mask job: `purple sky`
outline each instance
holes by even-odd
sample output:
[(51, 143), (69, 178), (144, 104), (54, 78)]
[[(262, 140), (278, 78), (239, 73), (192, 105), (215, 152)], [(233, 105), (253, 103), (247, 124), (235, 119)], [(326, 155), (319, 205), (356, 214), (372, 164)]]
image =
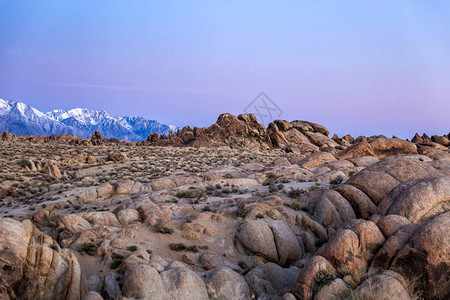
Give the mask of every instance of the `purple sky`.
[(450, 3), (446, 1), (349, 1), (72, 1), (32, 1), (6, 0), (0, 2), (0, 98), (24, 102), (44, 111), (57, 108), (66, 109), (79, 107), (107, 111), (115, 115), (137, 115), (175, 125), (208, 126), (223, 112), (238, 114), (263, 90), (283, 111), (281, 118), (289, 120), (301, 119), (323, 124), (333, 133), (359, 135), (383, 134), (411, 138), (414, 133), (442, 134), (450, 132)]

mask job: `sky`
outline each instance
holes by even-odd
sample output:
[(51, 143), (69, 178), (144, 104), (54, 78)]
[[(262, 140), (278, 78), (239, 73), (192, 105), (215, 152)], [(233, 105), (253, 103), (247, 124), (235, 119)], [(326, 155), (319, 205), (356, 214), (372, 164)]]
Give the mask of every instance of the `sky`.
[(136, 115), (173, 125), (208, 126), (216, 121), (220, 113), (240, 114), (263, 91), (281, 110), (280, 119), (309, 121), (321, 124), (340, 136), (349, 133), (355, 136), (381, 134), (410, 138), (417, 132), (431, 135), (449, 133), (450, 127), (450, 1), (210, 1), (120, 1), (112, 0), (42, 1), (2, 0), (0, 4), (0, 98), (24, 102), (44, 112), (54, 109), (86, 108), (107, 111), (114, 115)]

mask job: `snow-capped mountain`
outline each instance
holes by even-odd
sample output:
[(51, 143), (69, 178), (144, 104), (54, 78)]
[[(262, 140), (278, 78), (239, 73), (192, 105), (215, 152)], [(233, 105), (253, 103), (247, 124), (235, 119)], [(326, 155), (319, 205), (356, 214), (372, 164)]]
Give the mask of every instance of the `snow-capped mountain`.
[(30, 134), (35, 135), (46, 135), (66, 133), (71, 133), (84, 138), (92, 135), (95, 130), (100, 131), (104, 137), (121, 139), (135, 141), (141, 141), (146, 139), (150, 134), (155, 132), (164, 134), (168, 134), (169, 130), (176, 130), (176, 126), (162, 124), (153, 120), (147, 120), (141, 117), (136, 116), (132, 117), (122, 117), (112, 116), (104, 111), (99, 111), (77, 108), (66, 111), (60, 110), (54, 110), (48, 113), (44, 113), (26, 104), (13, 101), (7, 101), (0, 99), (0, 132), (9, 131), (15, 134), (26, 135)]
[(71, 133), (78, 134), (75, 128), (72, 128), (65, 125), (48, 117), (43, 113), (32, 107), (23, 103), (11, 101), (7, 101), (0, 99), (0, 133), (6, 130), (19, 135), (26, 135), (30, 134), (35, 135), (50, 135), (54, 133), (58, 134), (65, 133)]

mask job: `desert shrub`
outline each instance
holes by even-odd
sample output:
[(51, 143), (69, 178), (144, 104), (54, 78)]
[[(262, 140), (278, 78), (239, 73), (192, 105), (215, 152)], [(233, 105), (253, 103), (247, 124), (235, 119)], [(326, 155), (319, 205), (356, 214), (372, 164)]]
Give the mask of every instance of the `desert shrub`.
[(335, 185), (337, 185), (343, 182), (344, 178), (343, 176), (339, 175), (337, 177), (330, 181), (330, 184)]
[(185, 251), (198, 252), (197, 246), (193, 245), (194, 246), (186, 246), (185, 244), (181, 243), (173, 243), (169, 246), (172, 251), (178, 251), (176, 252)]
[(120, 266), (124, 259), (123, 255), (122, 255), (118, 253), (114, 252), (110, 254), (113, 261), (112, 265), (111, 263), (111, 268), (114, 269), (115, 269)]
[(214, 192), (216, 188), (214, 186), (210, 185), (209, 185), (207, 186), (206, 187), (206, 192), (208, 195), (212, 195)]
[(176, 197), (179, 198), (198, 198), (202, 196), (203, 196), (203, 191), (199, 189), (190, 189), (182, 191), (181, 191), (176, 194)]
[(208, 204), (207, 206), (203, 207), (202, 211), (205, 212), (217, 212), (217, 209), (215, 208), (211, 209), (209, 205)]
[(296, 202), (294, 202), (291, 204), (291, 208), (297, 211), (303, 210), (302, 209), (302, 205), (301, 207), (300, 203)]
[(159, 227), (158, 231), (163, 234), (171, 234), (175, 231), (171, 228), (170, 228), (162, 226), (163, 227)]
[(232, 193), (232, 189), (230, 187), (226, 187), (222, 189), (222, 192), (227, 194)]
[(127, 250), (133, 252), (137, 251), (137, 246), (136, 245), (132, 245), (132, 246), (127, 247)]
[(316, 288), (319, 289), (323, 286), (324, 286), (328, 284), (333, 281), (336, 277), (335, 275), (328, 270), (324, 269), (318, 271), (315, 276), (315, 280), (317, 284)]
[(304, 190), (299, 188), (295, 188), (291, 187), (287, 195), (289, 196), (287, 197), (293, 198), (297, 198), (301, 196), (304, 192)]
[(98, 248), (98, 245), (92, 242), (88, 242), (90, 243), (84, 243), (79, 247), (78, 251), (81, 253), (85, 253), (89, 255), (94, 256), (95, 255)]
[(221, 190), (217, 190), (213, 192), (213, 196), (219, 197), (223, 195), (223, 191)]
[(269, 191), (270, 193), (274, 193), (278, 191), (279, 190), (276, 184), (274, 183), (270, 183), (269, 186)]

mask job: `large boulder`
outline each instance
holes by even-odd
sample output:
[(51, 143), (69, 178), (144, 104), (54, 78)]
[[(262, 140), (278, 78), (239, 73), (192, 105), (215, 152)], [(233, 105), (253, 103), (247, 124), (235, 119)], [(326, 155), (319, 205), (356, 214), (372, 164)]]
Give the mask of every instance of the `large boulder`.
[(348, 159), (361, 156), (374, 156), (380, 158), (404, 154), (417, 154), (417, 149), (416, 145), (410, 142), (403, 140), (395, 138), (382, 138), (373, 140), (372, 142), (364, 142), (357, 143), (338, 153), (338, 157), (341, 159)]
[(11, 133), (7, 131), (6, 131), (2, 133), (0, 137), (0, 140), (3, 141), (11, 141), (13, 140), (13, 136), (12, 133)]
[(420, 226), (409, 241), (398, 253), (392, 263), (391, 269), (403, 275), (408, 278), (417, 280), (424, 291), (423, 296), (427, 299), (448, 299), (450, 295), (450, 237), (449, 233), (450, 229), (450, 212), (445, 213), (437, 216)]
[[(301, 271), (296, 283), (292, 289), (292, 293), (301, 299), (312, 299), (314, 295), (321, 291), (321, 289), (335, 280), (338, 276), (343, 278), (349, 275), (353, 283), (359, 284), (365, 275), (372, 259), (378, 250), (384, 243), (385, 239), (382, 233), (376, 225), (372, 222), (359, 219), (355, 219), (348, 222), (332, 236), (330, 240), (319, 249), (308, 263)], [(340, 281), (333, 283), (333, 288), (327, 287), (326, 290), (320, 293), (321, 297), (325, 297), (326, 291), (340, 294), (341, 293), (345, 294), (349, 291), (343, 288)]]
[(257, 254), (270, 261), (278, 262), (278, 257), (277, 248), (275, 242), (274, 237), (270, 228), (263, 220), (251, 220), (245, 222), (240, 226), (239, 231), (237, 236), (239, 241), (245, 248), (253, 253)]
[(139, 299), (165, 299), (166, 294), (163, 282), (160, 275), (154, 268), (149, 265), (140, 264), (130, 269), (124, 274), (123, 285), (123, 292), (125, 296), (134, 298)]
[(316, 252), (316, 255), (320, 255), (332, 263), (340, 274), (357, 274), (354, 276), (362, 276), (366, 273), (370, 261), (373, 257), (376, 251), (385, 241), (383, 234), (373, 222), (365, 221), (358, 219), (348, 223), (348, 225), (337, 231), (333, 236), (331, 240)]
[(327, 136), (319, 132), (304, 132), (304, 133), (313, 144), (320, 147), (324, 146), (329, 147), (337, 147), (340, 145)]
[(279, 258), (279, 264), (286, 267), (290, 265), (303, 257), (303, 250), (297, 238), (290, 228), (285, 222), (278, 220), (272, 221), (269, 225), (272, 231), (277, 249)]
[(291, 292), (300, 299), (312, 299), (315, 293), (321, 288), (320, 274), (328, 275), (329, 279), (335, 278), (337, 274), (336, 270), (333, 266), (328, 260), (323, 257), (319, 255), (314, 255), (305, 267), (301, 271), (295, 283), (292, 288)]
[(336, 161), (336, 158), (331, 154), (327, 152), (317, 152), (319, 153), (314, 153), (301, 160), (297, 163), (300, 167), (307, 168), (314, 168), (321, 165), (326, 164), (326, 163)]
[(50, 160), (49, 160), (45, 162), (42, 168), (42, 170), (48, 174), (49, 175), (57, 179), (61, 179), (63, 176), (60, 170), (54, 161)]
[(381, 274), (374, 275), (366, 280), (356, 289), (352, 295), (356, 299), (387, 299), (410, 300), (412, 299), (409, 293), (408, 288), (408, 284), (405, 280), (400, 274), (390, 271), (386, 271)]
[(357, 218), (349, 202), (341, 195), (337, 192), (333, 190), (329, 190), (322, 193), (316, 201), (314, 209), (313, 216), (325, 227), (329, 227), (335, 229), (340, 228), (344, 223), (348, 221)]
[(377, 209), (375, 205), (371, 200), (364, 192), (357, 188), (351, 185), (343, 184), (338, 186), (335, 190), (345, 198), (351, 205), (354, 211), (357, 218), (369, 219), (369, 218)]
[(259, 267), (252, 269), (245, 277), (246, 280), (257, 299), (273, 299), (277, 297), (281, 297), (289, 291), (298, 278), (299, 270), (297, 267), (283, 268), (275, 263), (267, 263)]
[(203, 281), (196, 273), (189, 269), (184, 267), (177, 267), (168, 270), (161, 273), (161, 277), (165, 287), (166, 291), (166, 297), (170, 299), (179, 300), (189, 299), (208, 300), (208, 294), (205, 283)]
[(84, 285), (82, 281), (80, 266), (76, 257), (69, 249), (61, 249), (55, 241), (50, 237), (39, 232), (29, 220), (26, 220), (21, 223), (12, 219), (0, 219), (0, 289), (7, 299), (73, 299), (79, 300), (83, 299), (84, 293)]
[(103, 139), (102, 135), (99, 131), (95, 131), (91, 137), (91, 141), (92, 145), (96, 146), (104, 144), (103, 143)]
[(360, 172), (356, 175), (350, 178), (347, 183), (352, 185), (361, 190), (369, 196), (375, 204), (378, 204), (393, 188), (397, 186), (400, 182), (388, 174), (380, 172), (372, 172), (369, 168)]
[(442, 136), (434, 135), (431, 138), (432, 142), (434, 142), (442, 145), (446, 147), (450, 146), (450, 141), (446, 136)]
[(270, 123), (267, 130), (271, 143), (274, 147), (280, 148), (288, 145), (289, 143), (286, 138), (283, 132), (279, 130), (278, 126), (274, 123)]
[(214, 300), (235, 300), (233, 299), (242, 300), (251, 299), (253, 295), (244, 277), (240, 275), (232, 270), (226, 267), (222, 267), (213, 270), (208, 273), (206, 283), (209, 299)]
[(317, 132), (327, 136), (330, 134), (330, 131), (325, 127), (321, 125), (313, 123), (306, 121), (296, 120), (291, 122), (291, 125), (295, 128), (302, 132)]
[(441, 178), (424, 179), (407, 183), (399, 186), (393, 191), (391, 196), (384, 201), (392, 203), (387, 213), (389, 215), (393, 215), (391, 214), (402, 216), (414, 223), (418, 223), (422, 221), (430, 218), (442, 212), (448, 211), (450, 208), (450, 176), (440, 177)]

